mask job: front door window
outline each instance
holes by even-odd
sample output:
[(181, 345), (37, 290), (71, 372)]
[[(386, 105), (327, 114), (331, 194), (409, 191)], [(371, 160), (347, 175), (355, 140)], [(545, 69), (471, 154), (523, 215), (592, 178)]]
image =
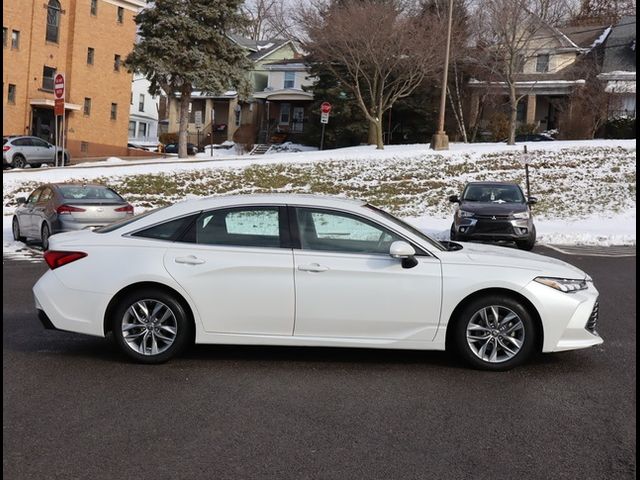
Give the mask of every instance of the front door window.
[(293, 116), (292, 131), (298, 133), (303, 132), (304, 112), (304, 107), (293, 107)]

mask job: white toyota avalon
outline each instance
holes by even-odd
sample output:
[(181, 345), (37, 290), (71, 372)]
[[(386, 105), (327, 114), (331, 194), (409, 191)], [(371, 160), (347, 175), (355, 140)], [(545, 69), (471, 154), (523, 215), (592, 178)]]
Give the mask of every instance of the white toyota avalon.
[(508, 248), (466, 243), (438, 242), (398, 219), (362, 201), (317, 196), (272, 194), (268, 195), (226, 196), (180, 202), (97, 230), (65, 233), (51, 237), (45, 259), (50, 268), (33, 288), (40, 319), (46, 327), (104, 337), (111, 332), (122, 351), (138, 362), (161, 363), (180, 353), (189, 343), (318, 346), (439, 350), (452, 349), (474, 367), (490, 370), (505, 370), (522, 363), (536, 351), (553, 352), (590, 347), (604, 342), (595, 330), (598, 316), (598, 293), (590, 277), (577, 268), (556, 259)]

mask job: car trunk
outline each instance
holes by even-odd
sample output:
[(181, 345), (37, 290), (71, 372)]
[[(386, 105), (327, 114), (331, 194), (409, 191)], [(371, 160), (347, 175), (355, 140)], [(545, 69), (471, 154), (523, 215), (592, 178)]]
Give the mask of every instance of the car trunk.
[(122, 219), (132, 214), (125, 210), (121, 211), (116, 210), (127, 206), (127, 202), (91, 201), (75, 201), (64, 203), (69, 206), (71, 211), (67, 214), (61, 215), (68, 221), (72, 221), (90, 226), (105, 225)]

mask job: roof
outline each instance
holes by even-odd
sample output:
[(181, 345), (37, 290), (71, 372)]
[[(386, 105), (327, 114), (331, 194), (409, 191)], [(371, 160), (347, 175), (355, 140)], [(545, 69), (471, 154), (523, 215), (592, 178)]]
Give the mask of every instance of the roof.
[(636, 53), (635, 49), (636, 35), (636, 15), (629, 15), (623, 17), (613, 28), (611, 33), (605, 43), (605, 53), (602, 70), (604, 72), (618, 72), (623, 71), (632, 72), (636, 72)]
[(601, 36), (609, 27), (609, 25), (603, 25), (601, 26), (594, 26), (592, 27), (576, 26), (563, 27), (559, 30), (579, 47), (587, 49), (592, 47)]
[(254, 40), (234, 34), (230, 35), (230, 39), (243, 48), (251, 52), (247, 55), (250, 60), (257, 61), (268, 56), (270, 54), (288, 44), (292, 45), (294, 49), (293, 42), (287, 39)]

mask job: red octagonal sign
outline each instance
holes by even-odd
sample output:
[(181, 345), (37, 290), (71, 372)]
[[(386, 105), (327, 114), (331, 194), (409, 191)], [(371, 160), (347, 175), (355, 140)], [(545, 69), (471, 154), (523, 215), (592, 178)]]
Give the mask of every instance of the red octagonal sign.
[(321, 105), (321, 112), (324, 113), (330, 113), (330, 112), (332, 108), (331, 104), (328, 102), (323, 102)]
[(65, 95), (65, 79), (63, 74), (59, 73), (54, 76), (54, 95), (55, 99), (64, 99)]

